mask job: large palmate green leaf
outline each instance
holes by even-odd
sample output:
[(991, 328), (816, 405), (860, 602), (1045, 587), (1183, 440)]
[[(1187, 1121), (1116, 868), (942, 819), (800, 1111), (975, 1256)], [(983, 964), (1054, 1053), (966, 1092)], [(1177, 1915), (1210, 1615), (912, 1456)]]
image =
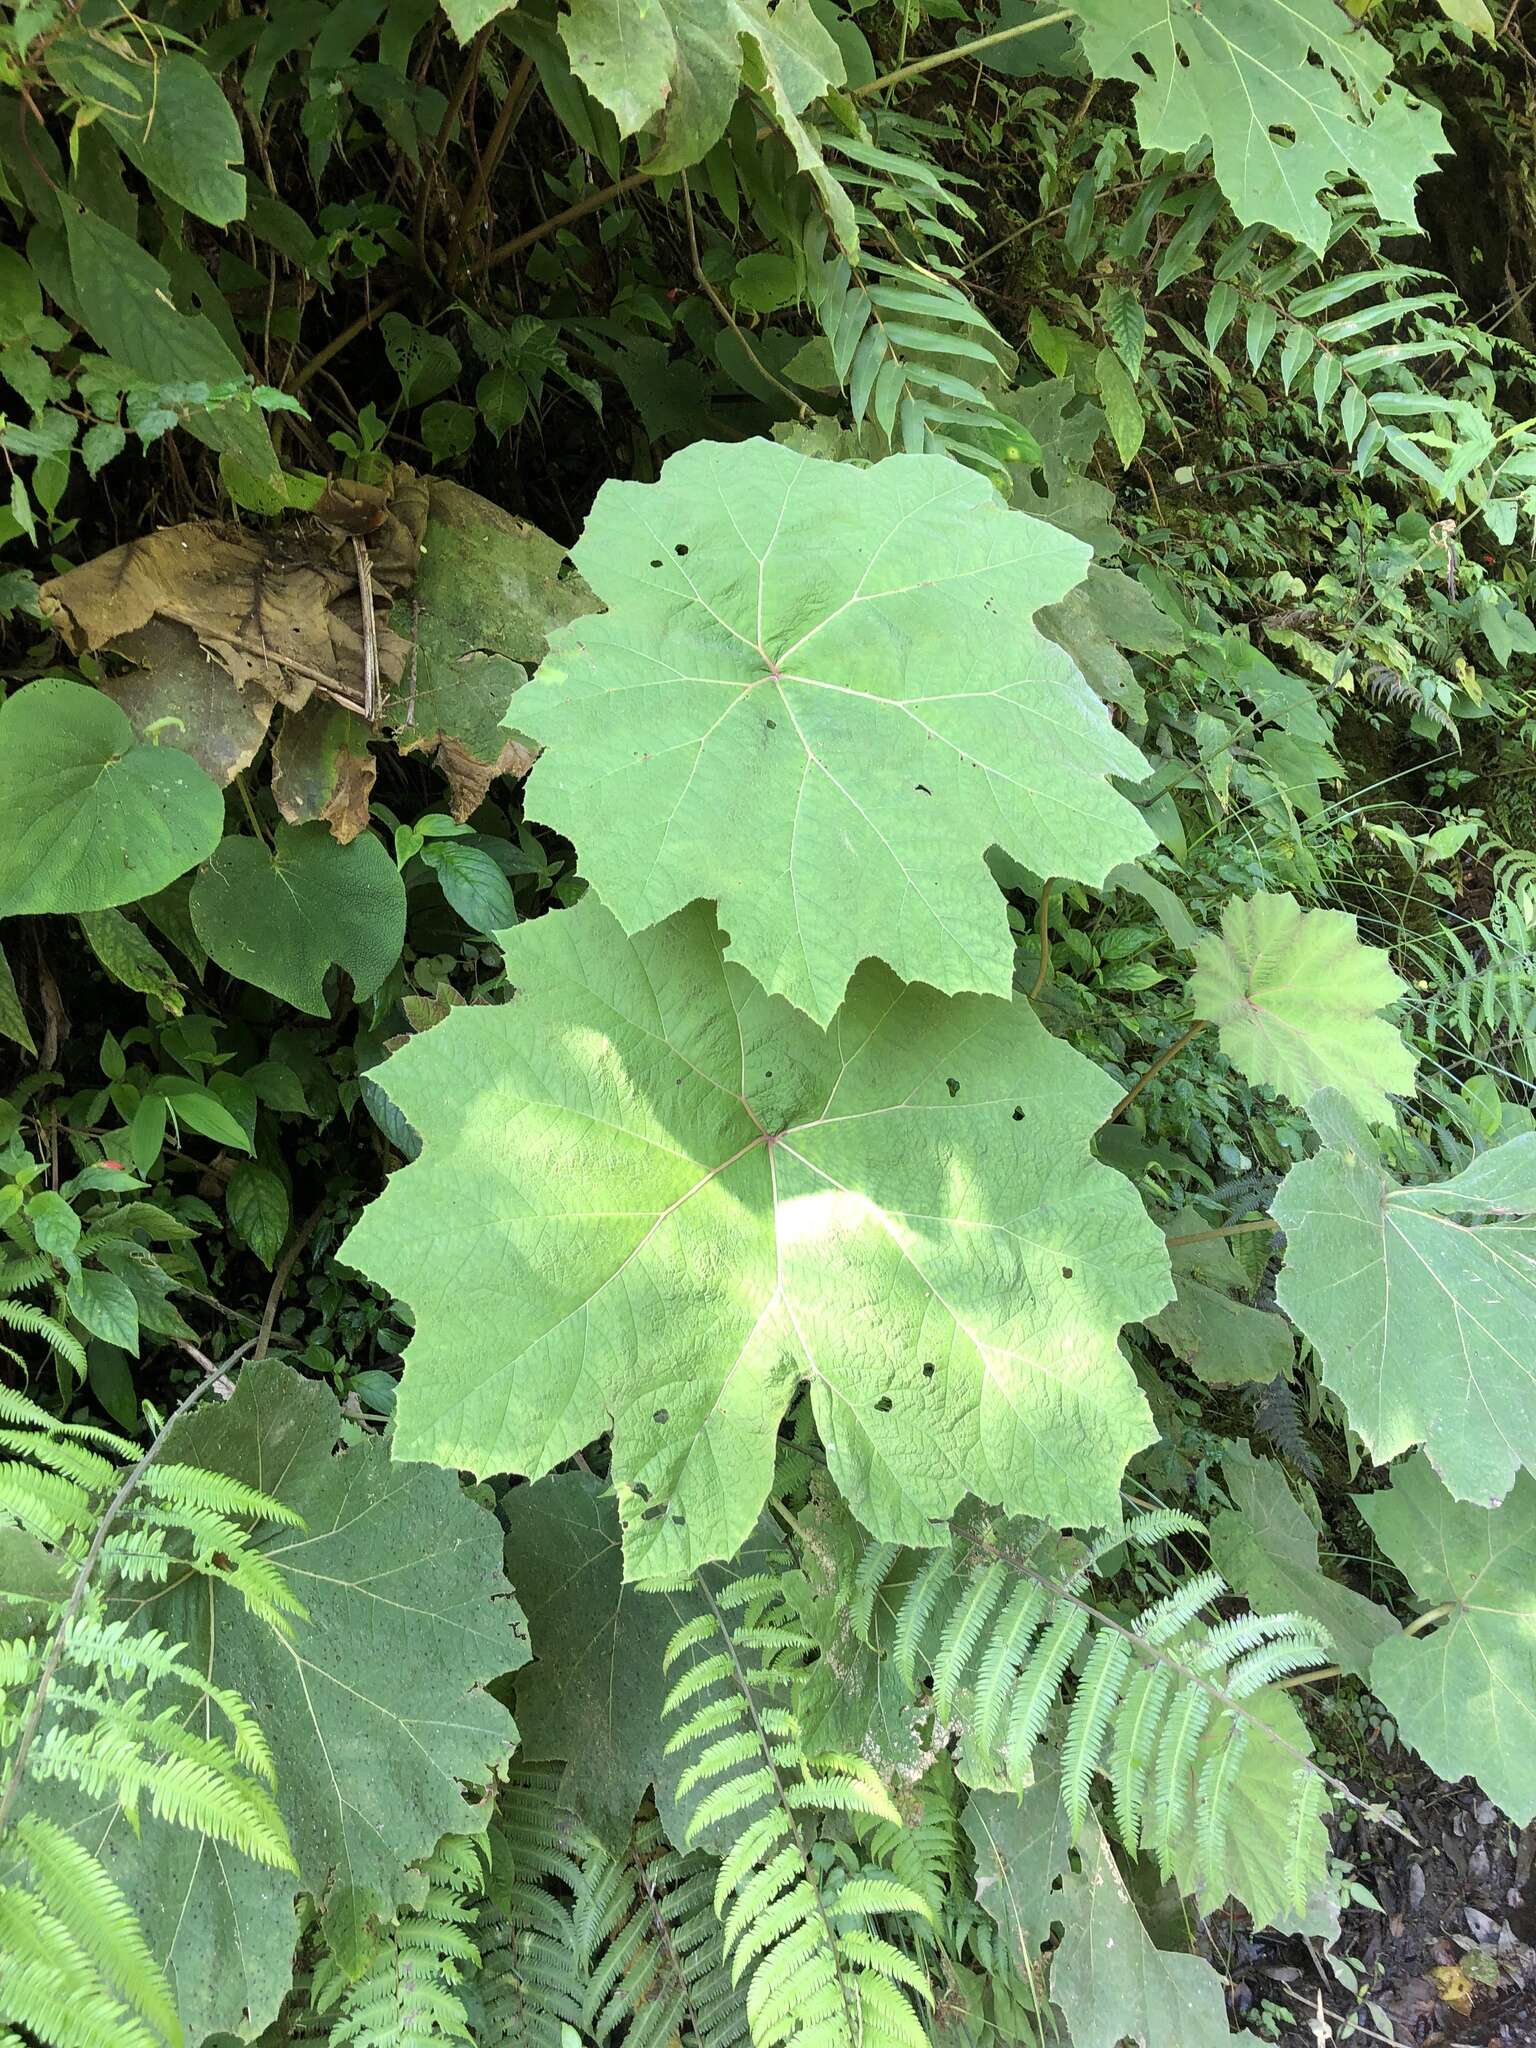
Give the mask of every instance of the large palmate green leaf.
[(170, 1456), (263, 1488), (304, 1517), (304, 1528), (276, 1528), (261, 1545), (307, 1610), (287, 1639), (247, 1613), (238, 1595), (199, 1575), (115, 1592), (109, 1613), (129, 1626), (161, 1629), (201, 1670), (251, 1703), (278, 1764), (276, 1795), (297, 1857), (298, 1873), (268, 1870), (185, 1829), (146, 1816), (138, 1834), (121, 1812), (81, 1812), (82, 1795), (48, 1792), (133, 1902), (175, 1988), (188, 2038), (260, 2032), (291, 1983), (297, 1889), (321, 1902), (328, 1936), (345, 1967), (362, 1954), (368, 1920), (388, 1917), (412, 1890), (411, 1860), (429, 1853), (443, 1832), (473, 1832), (486, 1818), (463, 1790), (490, 1780), (516, 1738), (511, 1716), (482, 1687), (527, 1659), (527, 1637), (501, 1568), (499, 1525), (441, 1470), (392, 1464), (385, 1443), (367, 1438), (338, 1453), (339, 1406), (325, 1385), (275, 1361), (246, 1367), (229, 1402), (211, 1401), (173, 1430)]
[[(659, 1813), (673, 1841), (683, 1842), (692, 1804), (680, 1805), (676, 1790), (689, 1758), (666, 1752), (671, 1729), (662, 1708), (677, 1673), (664, 1670), (663, 1653), (676, 1630), (708, 1609), (696, 1586), (687, 1582), (661, 1590), (642, 1589), (624, 1581), (619, 1512), (612, 1493), (590, 1474), (549, 1475), (531, 1486), (513, 1488), (502, 1501), (507, 1576), (520, 1588), (532, 1641), (547, 1648), (522, 1670), (517, 1681), (517, 1710), (523, 1760), (563, 1762), (560, 1801), (614, 1851), (622, 1852), (646, 1788), (654, 1785)], [(780, 1551), (770, 1529), (758, 1528), (733, 1569), (750, 1573)], [(718, 1586), (718, 1567), (707, 1579)]]
[[(1223, 1385), (1256, 1381), (1266, 1383), (1291, 1372), (1296, 1351), (1292, 1331), (1283, 1317), (1251, 1305), (1256, 1285), (1227, 1242), (1211, 1236), (1191, 1245), (1176, 1242), (1186, 1219), (1177, 1220), (1170, 1249), (1176, 1299), (1148, 1322), (1148, 1328), (1209, 1385)], [(1198, 1226), (1197, 1212), (1189, 1212), (1188, 1222)]]
[(1051, 1997), (1065, 2015), (1074, 2048), (1118, 2048), (1127, 2040), (1143, 2048), (1211, 2048), (1230, 2042), (1221, 1979), (1200, 1956), (1162, 1952), (1152, 1943), (1100, 1827), (1090, 1818), (1082, 1843), (1082, 1872), (1066, 1879), (1054, 1913), (1066, 1927), (1050, 1976)]
[(606, 484), (574, 558), (609, 610), (556, 635), (541, 672), (519, 695), (511, 722), (547, 747), (528, 784), (528, 811), (572, 837), (591, 883), (626, 930), (641, 930), (698, 898), (717, 900), (730, 951), (766, 987), (826, 1023), (860, 961), (872, 955), (942, 990), (1009, 991), (1014, 957), (1004, 904), (983, 859), (995, 844), (1037, 872), (1099, 883), (1112, 867), (1149, 849), (1152, 834), (1106, 777), (1144, 778), (1147, 768), (1063, 653), (1032, 628), (1030, 615), (1080, 582), (1089, 557), (1084, 544), (1003, 504), (977, 473), (939, 456), (899, 456), (867, 469), (810, 458), (770, 442), (695, 445), (670, 459), (657, 485)]
[(1277, 1299), (1315, 1348), (1324, 1382), (1336, 1391), (1376, 1461), (1385, 1461), (1420, 1442), (1456, 1497), (1497, 1506), (1521, 1465), (1536, 1469), (1536, 1155), (1536, 1135), (1525, 1134), (1493, 1148), (1446, 1182), (1420, 1187), (1399, 1187), (1364, 1145), (1329, 1148), (1293, 1168), (1274, 1199), (1273, 1213), (1288, 1239)]
[(1315, 249), (1326, 246), (1331, 221), (1319, 193), (1335, 176), (1353, 176), (1367, 189), (1383, 219), (1398, 224), (1414, 220), (1414, 186), (1445, 146), (1439, 116), (1387, 82), (1389, 54), (1334, 0), (1226, 0), (1201, 7), (1188, 0), (1079, 0), (1083, 49), (1096, 75), (1124, 79), (1134, 85), (1139, 138), (1147, 148), (1179, 153), (1209, 138), (1220, 188), (1241, 221), (1269, 223)]
[(397, 1454), (485, 1472), (541, 1474), (611, 1426), (629, 1576), (673, 1579), (706, 1559), (733, 1555), (754, 1524), (770, 1484), (776, 1428), (795, 1385), (806, 1379), (834, 1479), (867, 1528), (888, 1539), (925, 1544), (966, 1492), (1063, 1523), (1115, 1520), (1125, 1459), (1152, 1436), (1146, 1405), (1115, 1342), (1120, 1327), (1168, 1298), (1167, 1253), (1127, 1182), (1089, 1159), (1088, 1142), (1116, 1098), (1109, 1078), (1043, 1031), (1026, 1005), (900, 986), (883, 966), (866, 967), (828, 1033), (729, 964), (707, 911), (697, 908), (631, 941), (593, 897), (505, 935), (511, 1005), (457, 1010), (373, 1073), (424, 1143), (421, 1158), (395, 1176), (347, 1239), (342, 1255), (411, 1306), (416, 1326), (400, 1394)]
[(1235, 1506), (1214, 1516), (1209, 1530), (1212, 1561), (1235, 1590), (1243, 1594), (1260, 1614), (1297, 1612), (1321, 1621), (1331, 1637), (1338, 1662), (1346, 1670), (1364, 1679), (1375, 1648), (1399, 1631), (1397, 1622), (1386, 1608), (1322, 1572), (1318, 1531), (1275, 1459), (1256, 1458), (1245, 1444), (1228, 1445), (1222, 1457), (1223, 1480)]
[(277, 825), (272, 852), (252, 837), (228, 836), (193, 886), (189, 905), (196, 935), (216, 965), (312, 1015), (326, 1016), (325, 975), (334, 964), (346, 970), (360, 1001), (373, 993), (401, 955), (405, 924), (405, 895), (399, 873), (380, 840), (370, 833), (340, 845), (326, 824)]
[(1034, 1970), (1061, 1906), (1054, 1887), (1070, 1867), (1071, 1824), (1061, 1797), (1059, 1758), (1042, 1747), (1035, 1754), (1033, 1782), (1020, 1793), (970, 1790), (961, 1818), (974, 1853), (976, 1897), (1008, 1944), (1015, 1969), (1027, 1979)]
[(1445, 1623), (1424, 1634), (1400, 1634), (1375, 1650), (1370, 1684), (1397, 1719), (1401, 1735), (1448, 1781), (1470, 1773), (1518, 1825), (1536, 1819), (1536, 1480), (1522, 1473), (1502, 1506), (1491, 1511), (1451, 1498), (1421, 1453), (1396, 1470), (1389, 1490), (1358, 1498), (1357, 1504), (1384, 1549), (1425, 1604), (1451, 1607)]
[(1354, 917), (1334, 910), (1302, 910), (1288, 893), (1262, 894), (1226, 905), (1220, 936), (1210, 935), (1195, 948), (1196, 968), (1188, 986), (1195, 1015), (1217, 1025), (1222, 1050), (1249, 1080), (1273, 1087), (1301, 1106), (1326, 1087), (1338, 1091), (1362, 1114), (1379, 1121), (1392, 1116), (1388, 1093), (1412, 1094), (1417, 1062), (1395, 1028), (1377, 1014), (1406, 992), (1383, 951), (1360, 944)]
[(50, 677), (27, 684), (0, 707), (0, 914), (80, 913), (110, 908), (158, 891), (212, 852), (222, 830), (225, 807), (218, 788), (194, 760), (174, 747), (139, 743), (125, 713), (100, 692), (66, 679)]

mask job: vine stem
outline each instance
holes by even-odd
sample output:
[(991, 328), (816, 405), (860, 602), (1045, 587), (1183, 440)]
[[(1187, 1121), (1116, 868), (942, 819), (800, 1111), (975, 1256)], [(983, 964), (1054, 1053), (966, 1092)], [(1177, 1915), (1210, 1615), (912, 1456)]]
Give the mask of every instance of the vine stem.
[(1281, 1227), (1270, 1219), (1266, 1218), (1255, 1221), (1247, 1221), (1186, 1234), (1176, 1234), (1165, 1238), (1165, 1243), (1170, 1246), (1179, 1246), (1209, 1241), (1241, 1234), (1263, 1231), (1278, 1233)]
[(1179, 1037), (1154, 1059), (1118, 1103), (1105, 1120), (1106, 1125), (1115, 1121), (1134, 1103), (1151, 1080), (1181, 1051), (1206, 1028), (1206, 1020), (1196, 1019)]
[(4, 1832), (21, 1787), (25, 1765), (38, 1733), (51, 1686), (62, 1661), (70, 1629), (79, 1612), (110, 1531), (149, 1467), (157, 1460), (175, 1424), (252, 1347), (249, 1342), (216, 1364), (187, 1340), (175, 1340), (203, 1370), (203, 1378), (175, 1407), (139, 1461), (130, 1469), (102, 1515), (51, 1640), (17, 1744), (0, 1802), (0, 1837)]
[(1040, 957), (1036, 975), (1028, 993), (1028, 1000), (1034, 1001), (1041, 995), (1048, 974), (1050, 962), (1050, 939), (1049, 920), (1054, 879), (1049, 877), (1044, 884), (1037, 912), (1037, 929)]
[[(654, 179), (657, 174), (642, 168), (597, 190), (492, 249), (485, 258), (486, 271), (500, 266), (563, 228), (572, 225)], [(909, 79), (1070, 19), (1074, 9), (1064, 8), (1050, 14), (1003, 29), (899, 67), (853, 90), (846, 96), (857, 102)], [(402, 304), (410, 293), (404, 285), (373, 301), (363, 312), (332, 336), (295, 374), (289, 388), (295, 393), (303, 389), (322, 368), (385, 315)], [(772, 123), (758, 129), (758, 141), (773, 133)]]
[[(1332, 1664), (1292, 1675), (1278, 1682), (1277, 1689), (1289, 1689), (1303, 1686), (1344, 1675), (1343, 1667)], [(1455, 1611), (1458, 1603), (1447, 1602), (1434, 1607), (1404, 1626), (1401, 1632), (1406, 1636), (1413, 1636), (1429, 1628)]]

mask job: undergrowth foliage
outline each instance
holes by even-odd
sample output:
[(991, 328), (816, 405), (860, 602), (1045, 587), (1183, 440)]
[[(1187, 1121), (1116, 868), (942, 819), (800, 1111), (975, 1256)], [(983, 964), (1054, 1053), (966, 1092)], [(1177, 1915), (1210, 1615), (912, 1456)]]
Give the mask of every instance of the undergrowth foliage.
[(1399, 1828), (1381, 1761), (1333, 1717), (1536, 1819), (1536, 1255), (1536, 677), (1528, 542), (1536, 529), (1530, 53), (1480, 0), (852, 4), (854, 0), (377, 0), (288, 11), (30, 2), (0, 9), (1, 445), (0, 1034), (15, 1054), (0, 1129), (0, 2048), (417, 2047), (902, 2048), (1046, 2041), (1207, 2048), (1255, 2003), (1221, 1908), (1323, 1953), (1362, 1898), (1340, 1813)]

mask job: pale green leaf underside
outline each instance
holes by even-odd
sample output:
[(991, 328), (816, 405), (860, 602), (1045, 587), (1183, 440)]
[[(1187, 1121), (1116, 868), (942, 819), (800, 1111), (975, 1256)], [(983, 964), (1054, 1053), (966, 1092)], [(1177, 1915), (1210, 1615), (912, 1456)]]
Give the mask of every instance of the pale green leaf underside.
[(458, 1010), (375, 1072), (423, 1143), (422, 1158), (396, 1175), (348, 1238), (342, 1255), (411, 1306), (416, 1328), (401, 1389), (396, 1454), (484, 1472), (541, 1474), (611, 1427), (630, 1577), (668, 1579), (739, 1548), (771, 1484), (776, 1428), (796, 1384), (807, 1380), (833, 1477), (866, 1527), (889, 1539), (925, 1544), (965, 1493), (1065, 1523), (1115, 1520), (1125, 1460), (1152, 1436), (1146, 1405), (1115, 1342), (1122, 1324), (1154, 1312), (1170, 1293), (1166, 1250), (1127, 1182), (1089, 1159), (1088, 1144), (1116, 1094), (1110, 1079), (1043, 1031), (1026, 1005), (976, 997), (947, 1001), (868, 966), (827, 1033), (728, 965), (708, 913), (696, 909), (632, 941), (593, 897), (506, 935), (512, 1005)]
[(1014, 953), (1004, 904), (984, 865), (995, 844), (1035, 871), (1099, 884), (1111, 868), (1150, 849), (1152, 833), (1106, 777), (1144, 778), (1147, 768), (1063, 652), (1035, 630), (1030, 617), (1080, 582), (1089, 558), (1084, 543), (1004, 506), (981, 476), (945, 457), (899, 456), (864, 470), (757, 441), (733, 448), (700, 443), (671, 458), (656, 485), (605, 484), (574, 557), (608, 611), (557, 633), (539, 675), (519, 693), (511, 722), (547, 749), (528, 782), (528, 814), (565, 832), (580, 849), (582, 869), (625, 930), (639, 931), (698, 899), (717, 901), (730, 952), (765, 986), (825, 1024), (862, 959), (878, 956), (900, 976), (945, 990), (1010, 991)]
[(1158, 1951), (1148, 1935), (1101, 1829), (1091, 1817), (1081, 1844), (1082, 1872), (1065, 1880), (1058, 1912), (1066, 1930), (1051, 1973), (1051, 1995), (1066, 2017), (1074, 2048), (1119, 2048), (1127, 2039), (1145, 2048), (1205, 2048), (1229, 2042), (1221, 1980), (1202, 1957)]
[(1226, 0), (1201, 7), (1184, 0), (1079, 0), (1083, 48), (1096, 76), (1121, 78), (1136, 86), (1137, 127), (1143, 146), (1179, 153), (1209, 138), (1221, 190), (1242, 223), (1267, 222), (1312, 248), (1325, 247), (1331, 223), (1319, 193), (1337, 174), (1357, 176), (1389, 223), (1413, 220), (1415, 184), (1445, 147), (1440, 119), (1429, 107), (1411, 105), (1400, 87), (1384, 88), (1390, 61), (1386, 51), (1333, 0)]
[(224, 808), (219, 789), (192, 758), (173, 747), (140, 744), (124, 712), (104, 694), (68, 679), (48, 677), (16, 690), (0, 708), (0, 915), (81, 913), (114, 907), (160, 890), (214, 850), (223, 824)]
[(1327, 1150), (1293, 1168), (1273, 1203), (1273, 1215), (1288, 1237), (1277, 1293), (1280, 1304), (1315, 1348), (1324, 1382), (1337, 1392), (1375, 1460), (1382, 1463), (1419, 1442), (1454, 1495), (1491, 1507), (1507, 1493), (1520, 1466), (1536, 1467), (1536, 1137), (1528, 1133), (1492, 1149), (1451, 1180), (1425, 1187), (1400, 1188), (1360, 1151)]
[(1448, 1781), (1470, 1773), (1517, 1825), (1536, 1819), (1536, 1480), (1522, 1473), (1502, 1506), (1492, 1512), (1451, 1498), (1420, 1455), (1395, 1472), (1391, 1488), (1357, 1501), (1380, 1543), (1425, 1603), (1455, 1603), (1451, 1617), (1427, 1634), (1398, 1636), (1377, 1649), (1371, 1664), (1371, 1686), (1396, 1718), (1403, 1737)]
[(510, 1715), (481, 1688), (528, 1658), (527, 1638), (501, 1570), (498, 1524), (442, 1471), (392, 1464), (385, 1443), (367, 1439), (334, 1456), (340, 1412), (328, 1388), (274, 1361), (246, 1367), (228, 1404), (211, 1400), (172, 1433), (170, 1455), (270, 1491), (305, 1517), (305, 1529), (276, 1529), (263, 1546), (309, 1612), (288, 1641), (247, 1615), (238, 1596), (189, 1577), (113, 1601), (110, 1609), (188, 1644), (190, 1660), (251, 1703), (278, 1763), (276, 1794), (298, 1859), (299, 1875), (264, 1869), (225, 1846), (145, 1816), (139, 1839), (119, 1813), (77, 1819), (78, 1831), (140, 1911), (152, 1947), (173, 1980), (189, 2041), (225, 2031), (249, 2036), (271, 2019), (292, 1978), (295, 1889), (310, 1891), (339, 1930), (390, 1912), (410, 1891), (409, 1861), (429, 1853), (442, 1833), (476, 1827), (462, 1784), (484, 1784), (506, 1758), (516, 1734)]
[(1195, 1016), (1217, 1024), (1221, 1049), (1250, 1081), (1273, 1087), (1301, 1106), (1324, 1088), (1334, 1088), (1368, 1118), (1380, 1122), (1393, 1114), (1387, 1093), (1412, 1094), (1416, 1061), (1395, 1028), (1377, 1014), (1406, 992), (1383, 951), (1361, 944), (1353, 916), (1332, 910), (1302, 910), (1289, 894), (1262, 894), (1226, 905), (1220, 936), (1210, 935), (1197, 946), (1189, 991)]

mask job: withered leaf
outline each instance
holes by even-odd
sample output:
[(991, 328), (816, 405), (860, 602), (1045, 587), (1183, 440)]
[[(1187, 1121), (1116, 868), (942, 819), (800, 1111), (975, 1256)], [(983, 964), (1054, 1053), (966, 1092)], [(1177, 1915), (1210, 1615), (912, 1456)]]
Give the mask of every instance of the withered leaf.
[(285, 710), (272, 758), (272, 789), (280, 814), (293, 825), (321, 821), (329, 824), (336, 839), (345, 846), (367, 827), (369, 802), (378, 767), (369, 748), (369, 729), (361, 718), (333, 703), (315, 697), (299, 711)]
[(116, 640), (113, 650), (139, 665), (103, 680), (100, 687), (124, 710), (138, 738), (152, 737), (151, 728), (159, 729), (167, 742), (188, 753), (222, 788), (254, 760), (269, 727), (274, 699), (263, 689), (238, 684), (226, 666), (202, 647), (191, 628), (158, 618)]

